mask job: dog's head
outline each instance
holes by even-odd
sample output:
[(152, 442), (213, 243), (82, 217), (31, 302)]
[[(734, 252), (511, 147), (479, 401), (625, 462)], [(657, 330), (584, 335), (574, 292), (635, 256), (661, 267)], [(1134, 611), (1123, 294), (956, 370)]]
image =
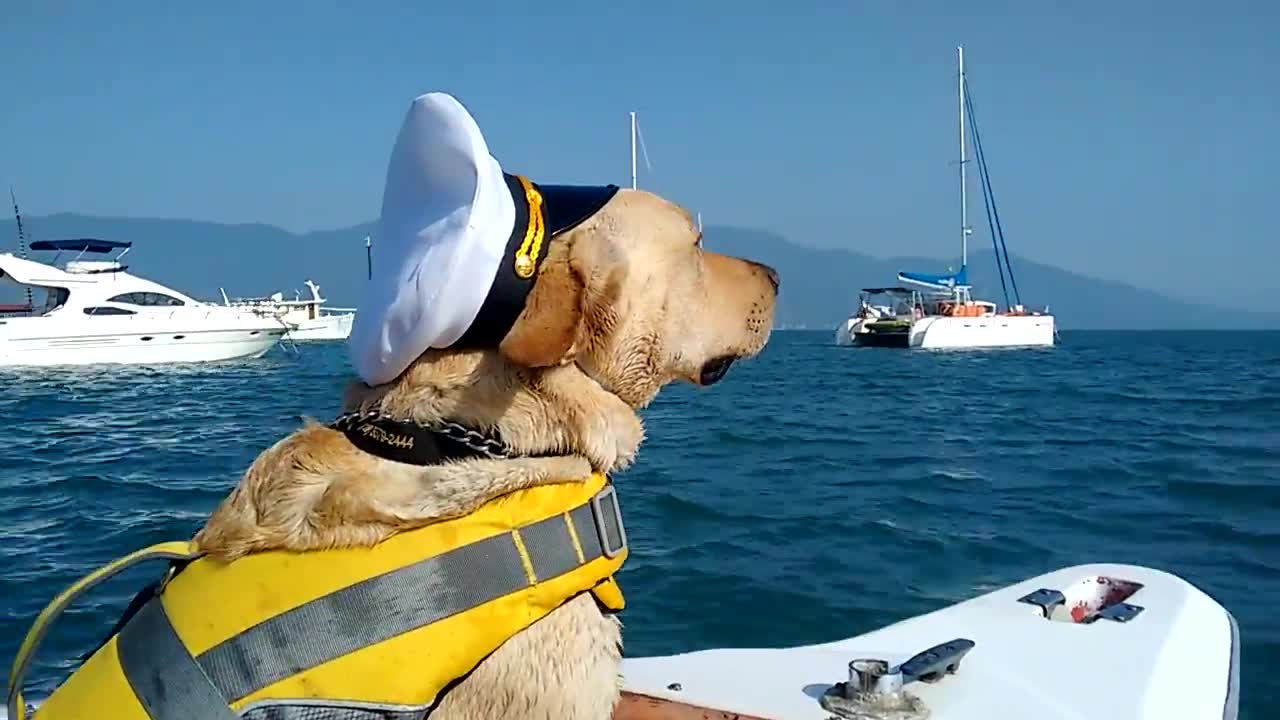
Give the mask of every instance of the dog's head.
[(647, 191), (620, 190), (600, 211), (555, 241), (520, 317), (499, 346), (503, 356), (517, 365), (537, 368), (573, 362), (604, 388), (635, 408), (649, 403), (663, 385), (680, 379), (704, 386), (719, 381), (735, 360), (757, 354), (764, 347), (771, 330), (778, 286), (777, 272), (765, 265), (704, 250), (700, 233), (686, 210)]

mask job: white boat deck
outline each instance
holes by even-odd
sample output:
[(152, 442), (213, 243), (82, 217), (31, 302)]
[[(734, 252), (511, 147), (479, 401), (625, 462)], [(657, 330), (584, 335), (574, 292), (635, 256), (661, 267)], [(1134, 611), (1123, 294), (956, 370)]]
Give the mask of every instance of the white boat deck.
[[(1238, 631), (1230, 614), (1211, 598), (1179, 578), (1153, 569), (1126, 565), (1085, 565), (1058, 570), (943, 609), (858, 636), (826, 644), (784, 649), (717, 649), (665, 657), (626, 659), (623, 666), (624, 686), (629, 692), (758, 717), (826, 720), (832, 716), (817, 700), (832, 684), (848, 679), (848, 663), (857, 658), (881, 658), (895, 665), (932, 646), (961, 637), (975, 642), (955, 673), (934, 684), (919, 682), (905, 686), (929, 707), (931, 720), (1026, 718), (1045, 720), (1096, 718), (1212, 720), (1235, 717), (1238, 688)], [(1125, 600), (1144, 609), (1128, 623), (1103, 619), (1087, 624), (1046, 619), (1038, 607), (1017, 600), (1040, 588), (1060, 589), (1072, 601), (1098, 588), (1087, 579), (1101, 576), (1136, 582), (1144, 586)]]

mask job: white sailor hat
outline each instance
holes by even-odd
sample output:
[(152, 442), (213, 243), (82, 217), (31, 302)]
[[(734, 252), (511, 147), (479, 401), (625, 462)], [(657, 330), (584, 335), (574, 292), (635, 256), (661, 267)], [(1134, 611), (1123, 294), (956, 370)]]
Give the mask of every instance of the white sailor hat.
[(553, 239), (599, 210), (619, 190), (617, 186), (555, 186), (534, 184), (524, 177), (504, 173), (470, 113), (451, 95), (436, 92), (417, 97), (409, 107), (393, 149), (387, 173), (381, 215), (372, 236), (371, 276), (347, 341), (354, 370), (367, 385), (391, 382), (425, 351), (434, 348), (496, 348), (517, 320)]

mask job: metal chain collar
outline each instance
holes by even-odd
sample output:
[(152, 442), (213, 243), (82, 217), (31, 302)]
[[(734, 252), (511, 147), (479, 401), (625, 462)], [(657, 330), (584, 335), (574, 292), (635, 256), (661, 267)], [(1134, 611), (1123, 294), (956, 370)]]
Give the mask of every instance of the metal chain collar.
[[(420, 426), (432, 432), (450, 439), (492, 459), (510, 459), (516, 456), (515, 452), (497, 437), (485, 434), (455, 422), (446, 422), (436, 427)], [(370, 411), (345, 413), (334, 420), (330, 426), (337, 430), (344, 431), (361, 422), (385, 417), (380, 411), (372, 410)], [(397, 421), (415, 424), (411, 421)]]

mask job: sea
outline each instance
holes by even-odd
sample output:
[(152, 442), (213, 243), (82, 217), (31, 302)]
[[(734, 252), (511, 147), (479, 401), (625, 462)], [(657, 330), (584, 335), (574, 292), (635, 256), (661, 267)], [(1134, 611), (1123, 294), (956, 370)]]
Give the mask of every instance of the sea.
[[(1042, 350), (927, 352), (836, 347), (830, 332), (779, 331), (759, 357), (739, 364), (715, 387), (670, 386), (643, 413), (648, 434), (635, 465), (616, 478), (633, 552), (619, 579), (629, 602), (624, 614), (626, 655), (666, 654), (721, 646), (791, 646), (849, 637), (1065, 566), (1094, 562), (1136, 563), (1175, 573), (1218, 600), (1238, 618), (1242, 641), (1241, 718), (1275, 718), (1280, 694), (1280, 332), (1062, 332), (1060, 346)], [(350, 372), (343, 343), (278, 346), (261, 359), (196, 366), (0, 370), (0, 655), (6, 668), (35, 615), (67, 584), (119, 555), (159, 541), (189, 538), (259, 452), (310, 418), (325, 420), (338, 414), (342, 387)], [(28, 697), (44, 695), (100, 640), (135, 592), (157, 569), (131, 571), (99, 587), (68, 610), (41, 648)], [(1126, 662), (1119, 647), (1109, 661)]]

